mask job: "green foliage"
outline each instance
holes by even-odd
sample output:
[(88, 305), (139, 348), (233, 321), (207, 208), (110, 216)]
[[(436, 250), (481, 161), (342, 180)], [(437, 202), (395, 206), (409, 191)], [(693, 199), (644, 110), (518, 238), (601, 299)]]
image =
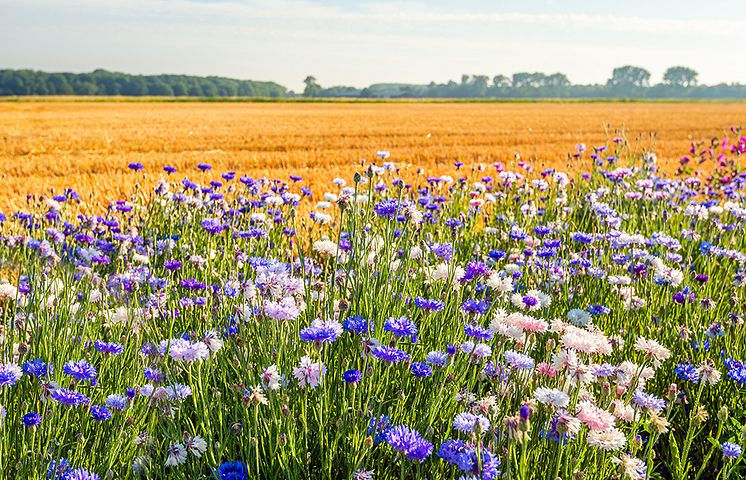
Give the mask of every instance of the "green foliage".
[(273, 82), (260, 82), (248, 80), (238, 80), (220, 77), (201, 77), (181, 75), (154, 75), (150, 76), (132, 75), (98, 69), (91, 73), (78, 74), (70, 73), (52, 73), (30, 70), (0, 70), (0, 96), (49, 95), (78, 95), (91, 96), (95, 95), (154, 96), (233, 97), (237, 96), (252, 97), (288, 97), (287, 88)]

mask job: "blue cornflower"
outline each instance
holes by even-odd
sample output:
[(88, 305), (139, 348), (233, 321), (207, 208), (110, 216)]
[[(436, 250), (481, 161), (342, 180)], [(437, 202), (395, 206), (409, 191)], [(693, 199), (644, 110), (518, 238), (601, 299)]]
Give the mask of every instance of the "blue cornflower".
[(63, 388), (59, 388), (52, 391), (49, 398), (67, 406), (78, 406), (90, 404), (90, 399), (84, 394)]
[(353, 369), (345, 371), (342, 375), (343, 380), (348, 384), (354, 384), (358, 382), (362, 379), (363, 374), (359, 370)]
[(107, 397), (105, 403), (108, 408), (114, 410), (123, 410), (127, 407), (128, 397), (118, 394), (112, 394)]
[(123, 353), (124, 349), (123, 345), (118, 343), (112, 342), (104, 342), (100, 340), (96, 340), (94, 343), (94, 348), (100, 352), (113, 355), (117, 355)]
[(484, 340), (491, 340), (493, 337), (493, 332), (487, 328), (485, 328), (475, 324), (468, 323), (464, 325), (464, 330), (465, 334), (473, 338)]
[(427, 354), (425, 361), (429, 364), (438, 367), (444, 367), (446, 364), (449, 357), (446, 352), (438, 351), (432, 351)]
[(96, 473), (91, 472), (84, 468), (78, 468), (70, 471), (64, 478), (64, 480), (100, 480), (100, 477)]
[(699, 383), (699, 373), (695, 365), (689, 364), (679, 364), (674, 368), (674, 372), (678, 378), (689, 381), (696, 384)]
[(50, 461), (47, 472), (46, 476), (55, 480), (61, 480), (67, 478), (65, 474), (71, 470), (72, 466), (69, 460), (65, 458), (61, 458), (59, 459)]
[(576, 232), (571, 235), (571, 238), (575, 241), (579, 243), (585, 244), (589, 244), (593, 242), (594, 238), (593, 234), (591, 234), (580, 232)]
[(139, 171), (144, 169), (144, 167), (142, 163), (136, 162), (132, 162), (134, 163), (129, 163), (128, 168), (134, 171)]
[(301, 329), (299, 336), (302, 340), (309, 343), (315, 343), (319, 344), (324, 343), (332, 343), (337, 339), (338, 335), (337, 331), (332, 326), (312, 326)]
[(384, 322), (384, 330), (392, 333), (398, 337), (410, 336), (413, 342), (416, 342), (418, 330), (415, 324), (405, 316), (389, 318)]
[(535, 367), (535, 362), (533, 358), (527, 355), (517, 352), (513, 350), (508, 350), (504, 352), (504, 357), (507, 363), (513, 367), (519, 370), (531, 370)]
[(371, 351), (372, 355), (379, 359), (383, 360), (390, 363), (407, 362), (411, 360), (411, 356), (405, 352), (396, 348), (385, 345), (374, 347)]
[(203, 163), (199, 163), (197, 166), (199, 170), (203, 171), (204, 172), (212, 169), (212, 166), (209, 164)]
[(31, 412), (26, 414), (22, 418), (22, 422), (25, 426), (29, 427), (33, 427), (37, 426), (41, 423), (42, 419), (41, 415), (36, 412)]
[(606, 315), (610, 313), (611, 309), (610, 308), (600, 304), (593, 304), (595, 305), (591, 305), (587, 308), (588, 312), (594, 315)]
[(608, 363), (605, 363), (600, 365), (593, 365), (591, 368), (593, 375), (600, 378), (604, 378), (612, 376), (616, 374), (617, 370), (615, 366)]
[(431, 311), (431, 312), (443, 310), (444, 306), (444, 302), (434, 299), (427, 299), (423, 297), (417, 297), (414, 301), (415, 305), (419, 308), (426, 311)]
[(456, 466), (463, 472), (470, 476), (461, 478), (478, 478), (484, 480), (495, 480), (500, 474), (498, 468), (500, 464), (499, 459), (484, 448), (482, 448), (479, 457), (475, 446), (468, 445), (461, 440), (446, 440), (438, 450), (437, 455), (445, 461)]
[(433, 372), (431, 368), (426, 363), (420, 362), (415, 362), (410, 365), (410, 370), (413, 375), (418, 378), (425, 378), (431, 376)]
[(81, 360), (79, 361), (68, 361), (63, 368), (63, 372), (78, 381), (89, 381), (93, 384), (95, 384), (97, 373), (96, 369), (85, 360)]
[(724, 361), (725, 366), (729, 369), (728, 374), (729, 377), (734, 380), (741, 384), (746, 384), (746, 366), (742, 362), (733, 360), (729, 358)]
[(503, 250), (492, 250), (488, 253), (488, 257), (494, 261), (497, 261), (502, 259), (506, 257), (507, 253)]
[(90, 408), (90, 414), (93, 419), (97, 421), (106, 421), (110, 419), (112, 415), (110, 410), (106, 406), (100, 405), (95, 405)]
[(343, 322), (343, 327), (346, 331), (354, 333), (361, 335), (366, 334), (372, 334), (374, 330), (373, 324), (369, 322), (360, 315), (356, 315), (348, 318)]
[(397, 425), (388, 429), (385, 436), (385, 440), (392, 448), (405, 454), (406, 457), (414, 461), (421, 462), (431, 454), (433, 449), (433, 445), (425, 439), (415, 430), (405, 425)]
[(10, 363), (6, 364), (0, 364), (0, 387), (7, 386), (11, 386), (15, 384), (19, 379), (22, 375), (22, 371), (17, 365)]
[(240, 461), (235, 461), (233, 462), (225, 462), (220, 465), (217, 470), (217, 475), (220, 480), (248, 480), (248, 471), (246, 465)]
[(709, 351), (711, 347), (711, 343), (709, 340), (705, 339), (700, 341), (698, 340), (692, 340), (690, 344), (693, 350), (700, 350)]
[(434, 243), (430, 245), (431, 251), (438, 257), (443, 260), (447, 262), (451, 260), (453, 253), (453, 249), (452, 244), (448, 243)]
[(659, 398), (652, 394), (645, 392), (639, 389), (634, 392), (631, 404), (640, 409), (653, 411), (657, 413), (664, 409), (666, 405), (665, 400)]
[(490, 304), (489, 300), (481, 300), (469, 299), (464, 301), (461, 308), (463, 311), (467, 313), (483, 315), (489, 310)]
[(48, 376), (49, 372), (48, 366), (43, 360), (36, 358), (38, 359), (29, 360), (23, 364), (23, 371), (28, 375), (32, 375), (41, 378)]
[(145, 367), (143, 371), (144, 376), (150, 381), (155, 383), (159, 383), (165, 381), (165, 375), (159, 369), (155, 368)]
[(742, 449), (740, 445), (730, 442), (724, 442), (721, 446), (722, 451), (725, 458), (729, 459), (734, 459), (739, 457), (742, 453)]
[(383, 415), (378, 418), (374, 417), (370, 419), (367, 431), (367, 435), (373, 436), (374, 440), (374, 446), (385, 440), (385, 436), (392, 424), (391, 420), (387, 415)]
[(222, 232), (228, 228), (228, 225), (222, 223), (220, 219), (214, 218), (209, 218), (202, 220), (201, 225), (207, 232), (214, 234), (218, 234)]
[(394, 218), (400, 206), (399, 202), (393, 199), (389, 199), (378, 202), (373, 206), (374, 210), (377, 215), (382, 218)]

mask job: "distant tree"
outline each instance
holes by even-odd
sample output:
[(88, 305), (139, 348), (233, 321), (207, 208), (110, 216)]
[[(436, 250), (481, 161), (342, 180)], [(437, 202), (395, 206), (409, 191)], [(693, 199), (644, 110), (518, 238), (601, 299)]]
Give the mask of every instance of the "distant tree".
[(492, 84), (493, 88), (499, 89), (503, 89), (511, 87), (511, 82), (509, 78), (504, 75), (495, 75), (492, 80)]
[(511, 86), (515, 89), (519, 89), (530, 85), (531, 78), (531, 74), (527, 72), (519, 72), (512, 75), (512, 79)]
[(544, 85), (548, 87), (557, 88), (564, 88), (570, 85), (570, 83), (566, 75), (561, 73), (555, 73), (545, 77), (544, 81)]
[(627, 66), (618, 67), (613, 70), (612, 77), (608, 80), (607, 84), (612, 87), (635, 87), (640, 88), (649, 86), (650, 72), (643, 68), (634, 66), (627, 65)]
[(485, 75), (476, 75), (472, 77), (471, 84), (471, 93), (474, 97), (478, 98), (482, 98), (487, 96), (489, 77)]
[(667, 69), (664, 74), (663, 79), (666, 85), (681, 87), (686, 88), (697, 85), (697, 81), (698, 73), (694, 70), (690, 68), (682, 66), (675, 66)]
[(306, 97), (318, 97), (320, 94), (322, 89), (320, 85), (317, 83), (317, 79), (313, 76), (309, 75), (304, 80), (305, 87), (303, 95)]

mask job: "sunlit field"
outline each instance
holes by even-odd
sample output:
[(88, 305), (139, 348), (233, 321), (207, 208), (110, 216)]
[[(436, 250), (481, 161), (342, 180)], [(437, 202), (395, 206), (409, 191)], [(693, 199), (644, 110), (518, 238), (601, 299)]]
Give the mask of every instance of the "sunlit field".
[(742, 104), (203, 104), (51, 102), (0, 105), (3, 169), (0, 257), (5, 278), (0, 283), (0, 478), (83, 480), (131, 478), (218, 479), (588, 479), (745, 479), (742, 451), (746, 434), (746, 327), (744, 321), (746, 274), (744, 137), (736, 126), (746, 113)]
[[(623, 129), (631, 151), (639, 155), (644, 147), (654, 147), (667, 171), (674, 171), (680, 158), (688, 153), (690, 142), (723, 135), (730, 126), (739, 126), (746, 116), (746, 103), (517, 103), (434, 103), (259, 104), (255, 103), (158, 103), (64, 102), (0, 103), (0, 157), (5, 177), (0, 190), (0, 206), (15, 205), (28, 194), (75, 187), (86, 201), (92, 193), (96, 201), (129, 197), (131, 184), (125, 170), (129, 162), (144, 163), (151, 183), (157, 181), (162, 166), (172, 165), (187, 174), (197, 162), (210, 162), (219, 170), (234, 170), (260, 177), (287, 178), (288, 173), (302, 174), (311, 187), (320, 188), (333, 176), (351, 174), (360, 159), (371, 160), (375, 150), (386, 149), (403, 169), (423, 168), (426, 173), (460, 160), (468, 165), (500, 161), (510, 165), (516, 152), (539, 168), (543, 166), (564, 167), (575, 145), (584, 141), (589, 147), (605, 145)], [(565, 168), (578, 172), (577, 164)]]

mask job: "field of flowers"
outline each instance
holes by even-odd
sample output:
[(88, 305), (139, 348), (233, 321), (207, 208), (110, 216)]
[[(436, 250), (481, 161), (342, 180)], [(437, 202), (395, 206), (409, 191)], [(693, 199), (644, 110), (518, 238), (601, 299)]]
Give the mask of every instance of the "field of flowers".
[[(32, 199), (25, 210), (3, 215), (0, 349), (0, 477), (63, 480), (136, 478), (215, 479), (279, 478), (579, 479), (734, 479), (746, 477), (741, 450), (745, 434), (746, 335), (743, 317), (746, 254), (744, 189), (746, 173), (738, 167), (746, 139), (737, 132), (692, 150), (691, 159), (709, 165), (711, 176), (663, 176), (652, 151), (632, 156), (620, 137), (598, 147), (578, 145), (572, 161), (587, 173), (572, 175), (519, 162), (512, 172), (502, 164), (464, 165), (460, 161), (409, 183), (397, 171), (396, 152), (381, 151), (349, 178), (328, 179), (327, 191), (311, 189), (298, 174), (281, 179), (253, 178), (199, 164), (187, 172), (167, 166), (155, 190), (140, 188), (132, 199), (115, 201), (97, 214), (81, 215), (76, 191)], [(142, 178), (143, 164), (129, 164), (132, 183)]]

